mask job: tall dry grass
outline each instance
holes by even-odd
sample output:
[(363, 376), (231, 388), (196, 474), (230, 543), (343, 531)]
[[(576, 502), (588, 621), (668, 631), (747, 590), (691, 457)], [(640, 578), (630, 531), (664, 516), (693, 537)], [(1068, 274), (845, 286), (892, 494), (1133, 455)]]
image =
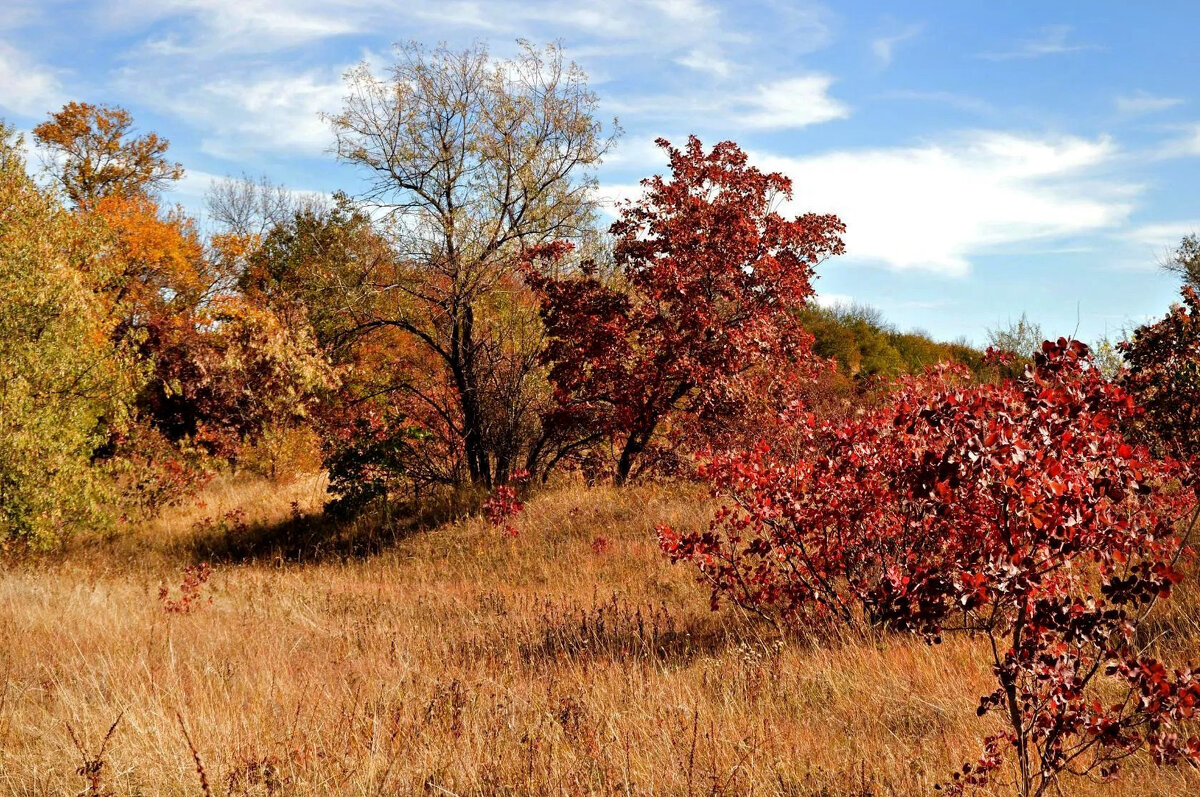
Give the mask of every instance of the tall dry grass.
[[(61, 556), (11, 563), (0, 576), (0, 792), (16, 795), (529, 795), (903, 795), (927, 793), (954, 768), (974, 756), (987, 727), (973, 712), (990, 679), (984, 655), (963, 639), (932, 648), (918, 641), (854, 635), (834, 640), (780, 639), (734, 611), (709, 612), (707, 594), (688, 569), (670, 566), (657, 551), (651, 528), (660, 521), (683, 526), (702, 524), (711, 508), (701, 494), (678, 488), (589, 489), (566, 486), (531, 500), (512, 541), (478, 518), (401, 527), (389, 537), (377, 528), (334, 529), (310, 517), (321, 501), (318, 479), (287, 485), (220, 483), (206, 493), (205, 506), (188, 508), (123, 538), (80, 543)], [(1200, 777), (1136, 764), (1118, 785), (1065, 784), (1064, 794), (1192, 795), (1200, 789)], [(218, 557), (189, 611), (165, 612), (160, 587), (175, 601), (187, 565)], [(1160, 621), (1163, 633), (1182, 649), (1195, 645), (1199, 601), (1193, 595)], [(294, 562), (298, 533), (321, 555)], [(369, 551), (349, 544), (356, 533), (373, 537)]]

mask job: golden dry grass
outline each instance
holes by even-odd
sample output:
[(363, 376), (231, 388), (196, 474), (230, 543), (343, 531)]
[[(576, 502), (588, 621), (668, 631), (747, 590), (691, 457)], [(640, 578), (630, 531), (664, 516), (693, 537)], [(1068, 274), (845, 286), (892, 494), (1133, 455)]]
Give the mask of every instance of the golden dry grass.
[[(178, 585), (185, 567), (227, 533), (203, 521), (242, 508), (250, 521), (283, 523), (320, 503), (319, 480), (284, 485), (221, 483), (208, 490), (205, 507), (184, 510), (125, 538), (79, 544), (63, 555), (10, 565), (0, 576), (0, 678), (0, 792), (16, 795), (79, 795), (86, 785), (72, 731), (92, 754), (116, 717), (122, 717), (104, 753), (101, 787), (115, 795), (201, 795), (201, 781), (179, 719), (193, 741), (212, 794), (379, 795), (605, 794), (620, 795), (902, 795), (926, 793), (953, 768), (974, 757), (988, 726), (974, 716), (977, 696), (989, 690), (986, 659), (962, 639), (932, 648), (918, 641), (856, 637), (824, 642), (780, 641), (733, 611), (709, 612), (706, 591), (685, 567), (672, 567), (657, 551), (651, 529), (656, 522), (698, 524), (710, 509), (701, 494), (675, 488), (590, 489), (566, 486), (531, 500), (512, 541), (477, 518), (416, 530), (372, 555), (293, 563), (261, 546), (255, 561), (216, 563), (198, 611), (168, 615), (157, 595), (160, 584)], [(1115, 786), (1068, 784), (1065, 794), (1185, 795), (1198, 793), (1200, 778), (1138, 764)], [(597, 535), (610, 540), (604, 552), (592, 550)], [(1179, 610), (1177, 626), (1197, 615)]]

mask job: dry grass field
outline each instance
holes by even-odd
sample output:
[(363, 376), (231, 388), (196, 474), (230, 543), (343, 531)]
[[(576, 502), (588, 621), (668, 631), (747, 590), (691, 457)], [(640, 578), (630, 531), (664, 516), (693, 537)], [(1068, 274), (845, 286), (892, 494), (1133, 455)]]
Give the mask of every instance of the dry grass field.
[[(672, 566), (656, 551), (654, 523), (700, 524), (710, 509), (702, 494), (671, 486), (612, 489), (558, 488), (532, 500), (519, 520), (520, 536), (509, 540), (481, 519), (394, 525), (395, 533), (353, 528), (317, 545), (327, 526), (304, 518), (318, 507), (323, 485), (313, 479), (282, 487), (265, 483), (213, 485), (199, 506), (115, 539), (82, 541), (55, 557), (7, 563), (0, 577), (0, 793), (15, 795), (787, 795), (923, 795), (960, 763), (974, 758), (988, 726), (973, 711), (991, 676), (981, 652), (962, 639), (937, 647), (897, 638), (786, 639), (728, 609), (713, 613), (691, 570)], [(1192, 795), (1200, 792), (1200, 776), (1138, 763), (1116, 785), (1064, 783), (1062, 794)], [(1158, 626), (1170, 645), (1196, 648), (1200, 601), (1193, 588)], [(187, 612), (166, 612), (160, 585), (177, 601), (185, 566), (211, 560), (212, 573)], [(292, 553), (317, 552), (301, 563)]]

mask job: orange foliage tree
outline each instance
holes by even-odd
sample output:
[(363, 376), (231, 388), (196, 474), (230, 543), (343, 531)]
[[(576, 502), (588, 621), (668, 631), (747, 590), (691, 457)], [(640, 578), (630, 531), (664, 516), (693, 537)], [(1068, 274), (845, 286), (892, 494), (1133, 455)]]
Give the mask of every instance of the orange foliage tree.
[(170, 142), (153, 133), (135, 136), (132, 115), (126, 110), (119, 107), (70, 102), (33, 130), (35, 138), (48, 150), (57, 166), (52, 171), (69, 199), (78, 207), (85, 207), (101, 197), (154, 192), (181, 178), (184, 172), (181, 165), (164, 158)]
[(131, 423), (108, 429), (109, 443), (100, 453), (115, 467), (134, 506), (147, 511), (190, 492), (221, 462), (237, 462), (244, 448), (276, 424), (293, 424), (306, 417), (316, 393), (332, 386), (333, 372), (307, 330), (290, 327), (271, 310), (236, 292), (236, 270), (244, 266), (246, 251), (230, 252), (234, 243), (248, 249), (256, 242), (219, 238), (207, 247), (194, 222), (179, 209), (164, 209), (157, 194), (183, 175), (182, 167), (167, 158), (168, 142), (154, 133), (136, 134), (131, 115), (122, 108), (70, 103), (34, 130), (36, 138), (48, 153), (47, 163), (78, 218), (103, 231), (93, 254), (81, 268), (109, 318), (108, 335), (139, 362), (144, 379)]

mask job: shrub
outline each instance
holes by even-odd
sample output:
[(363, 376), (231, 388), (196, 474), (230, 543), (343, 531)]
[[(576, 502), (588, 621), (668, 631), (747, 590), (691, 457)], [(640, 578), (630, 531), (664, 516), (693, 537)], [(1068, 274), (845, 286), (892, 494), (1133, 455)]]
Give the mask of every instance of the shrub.
[(1176, 567), (1186, 547), (1178, 525), (1189, 517), (1195, 522), (1193, 493), (1181, 486), (1179, 465), (1128, 441), (1122, 427), (1140, 415), (1129, 393), (1099, 375), (1082, 343), (1047, 341), (1023, 379), (967, 386), (965, 370), (945, 365), (904, 382), (886, 403), (853, 419), (818, 424), (812, 417), (798, 420), (799, 457), (765, 446), (715, 462), (708, 471), (717, 489), (735, 498), (735, 505), (721, 510), (707, 533), (660, 530), (661, 544), (673, 559), (693, 561), (712, 584), (714, 606), (723, 595), (759, 612), (794, 622), (861, 622), (922, 635), (935, 644), (949, 631), (981, 636), (989, 642), (997, 688), (980, 700), (979, 713), (998, 712), (1006, 729), (986, 739), (983, 758), (956, 774), (951, 793), (994, 779), (1006, 758), (1013, 757), (1019, 794), (1043, 794), (1066, 772), (1115, 776), (1122, 758), (1146, 749), (1161, 763), (1200, 762), (1200, 741), (1179, 737), (1200, 702), (1200, 682), (1192, 669), (1170, 671), (1134, 644), (1137, 625), (1180, 577)]
[(411, 465), (418, 460), (426, 435), (422, 429), (406, 424), (403, 416), (369, 410), (344, 414), (328, 434), (325, 444), (325, 462), (329, 475), (329, 492), (335, 497), (327, 507), (330, 512), (342, 516), (353, 516), (372, 504), (396, 497), (416, 498), (424, 484), (412, 480)]

